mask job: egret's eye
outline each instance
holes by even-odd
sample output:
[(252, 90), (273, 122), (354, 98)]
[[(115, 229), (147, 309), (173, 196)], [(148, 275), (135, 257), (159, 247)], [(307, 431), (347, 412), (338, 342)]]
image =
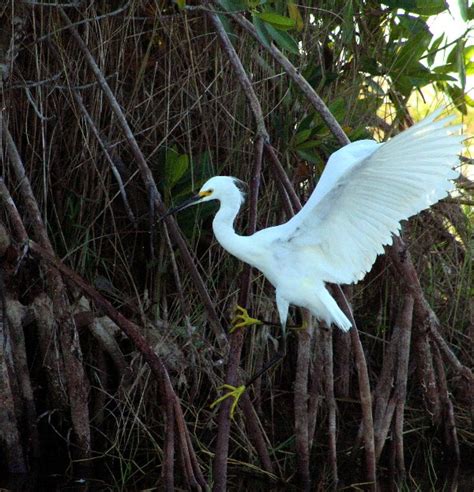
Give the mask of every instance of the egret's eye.
[(210, 190), (207, 190), (199, 192), (199, 196), (201, 197), (205, 197), (210, 196), (213, 192), (214, 190), (212, 189), (208, 189)]

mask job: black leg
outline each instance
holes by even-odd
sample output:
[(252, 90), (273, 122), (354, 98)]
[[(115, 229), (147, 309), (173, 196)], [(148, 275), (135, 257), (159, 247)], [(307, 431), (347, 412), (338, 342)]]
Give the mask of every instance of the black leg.
[(245, 383), (246, 388), (247, 387), (254, 383), (257, 379), (274, 366), (281, 360), (285, 357), (286, 353), (286, 334), (283, 328), (282, 342), (282, 346), (280, 350), (256, 373)]

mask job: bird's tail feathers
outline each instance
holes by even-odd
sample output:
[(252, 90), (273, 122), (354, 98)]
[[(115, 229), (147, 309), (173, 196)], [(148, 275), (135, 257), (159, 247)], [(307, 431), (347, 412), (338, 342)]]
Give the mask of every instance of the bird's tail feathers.
[(326, 322), (329, 327), (332, 323), (345, 332), (349, 331), (352, 326), (351, 321), (346, 316), (335, 301), (326, 288), (318, 289), (317, 297), (313, 298), (311, 305), (314, 309), (313, 313), (316, 317), (321, 318)]
[(345, 332), (349, 331), (352, 326), (351, 322), (341, 310), (337, 307), (337, 311), (335, 310), (331, 313), (332, 317), (332, 323), (334, 324), (343, 331)]

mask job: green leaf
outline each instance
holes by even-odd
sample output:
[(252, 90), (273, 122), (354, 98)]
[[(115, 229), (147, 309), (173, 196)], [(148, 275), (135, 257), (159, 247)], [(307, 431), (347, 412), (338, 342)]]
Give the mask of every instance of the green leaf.
[(427, 63), (431, 66), (434, 62), (435, 57), (443, 40), (444, 40), (445, 35), (444, 33), (434, 40), (429, 48), (429, 51), (427, 55)]
[(383, 0), (383, 3), (392, 9), (396, 9), (400, 8), (410, 12), (417, 13), (417, 14), (429, 16), (438, 14), (446, 10), (448, 7), (447, 3), (443, 0)]
[(447, 91), (453, 102), (459, 111), (464, 115), (468, 114), (467, 113), (466, 101), (464, 91), (459, 87), (454, 85), (452, 86), (447, 86)]
[(436, 73), (445, 74), (451, 73), (456, 71), (456, 68), (454, 64), (452, 63), (448, 64), (447, 64), (435, 67), (431, 70)]
[(179, 9), (184, 9), (186, 5), (186, 0), (176, 0), (176, 3)]
[(449, 54), (447, 58), (447, 62), (453, 66), (453, 71), (459, 72), (458, 73), (461, 84), (463, 88), (465, 87), (466, 79), (465, 55), (464, 40), (460, 38), (457, 41), (455, 45)]
[(321, 144), (321, 142), (317, 140), (309, 140), (299, 144), (296, 148), (296, 150), (299, 151), (307, 149), (309, 149), (317, 147)]
[(314, 119), (314, 113), (310, 113), (301, 120), (301, 121), (298, 125), (298, 132), (302, 131), (303, 130), (311, 129), (312, 124)]
[(179, 155), (173, 150), (169, 150), (166, 155), (165, 167), (167, 184), (170, 189), (177, 183), (187, 170), (189, 166), (189, 159), (188, 155), (184, 154)]
[(455, 81), (456, 79), (444, 73), (438, 73), (435, 71), (428, 70), (425, 66), (418, 62), (416, 65), (410, 67), (409, 71), (406, 70), (392, 73), (392, 78), (397, 89), (404, 95), (409, 96), (414, 87), (422, 87), (432, 82), (439, 81)]
[(310, 129), (306, 129), (298, 132), (294, 137), (292, 142), (295, 147), (299, 145), (308, 139), (311, 134), (312, 130)]
[(353, 4), (352, 0), (347, 0), (343, 12), (343, 24), (341, 30), (341, 34), (342, 42), (347, 45), (351, 43), (353, 39), (354, 33), (354, 25), (355, 25), (353, 17), (354, 13)]
[(397, 17), (399, 21), (399, 26), (405, 33), (409, 35), (416, 34), (422, 32), (429, 32), (429, 28), (427, 24), (421, 17), (417, 17), (409, 14), (398, 14)]
[(256, 29), (258, 37), (262, 43), (262, 44), (268, 48), (271, 46), (271, 37), (266, 27), (266, 25), (257, 15), (253, 14), (252, 17), (253, 24)]
[(346, 112), (348, 108), (346, 99), (342, 97), (338, 97), (328, 105), (330, 111), (339, 123), (340, 122), (345, 118)]
[(463, 20), (466, 22), (469, 20), (468, 11), (469, 4), (468, 6), (468, 0), (458, 0), (458, 4), (460, 13)]
[(429, 31), (419, 31), (410, 37), (399, 50), (394, 61), (393, 62), (392, 67), (401, 71), (406, 71), (412, 65), (417, 64), (424, 53), (427, 49), (430, 43), (432, 35)]
[(298, 156), (307, 161), (311, 163), (316, 165), (320, 163), (322, 161), (321, 160), (314, 152), (306, 150), (298, 150), (297, 152)]
[(466, 64), (470, 62), (474, 62), (474, 45), (469, 45), (471, 46), (466, 46), (464, 49), (464, 60)]
[(385, 91), (381, 85), (377, 82), (371, 78), (367, 78), (366, 80), (367, 86), (371, 88), (373, 92), (376, 96), (384, 97), (385, 95)]
[(237, 12), (246, 11), (247, 9), (247, 2), (244, 0), (218, 0), (218, 3), (225, 11), (230, 12)]
[(296, 28), (298, 31), (302, 31), (304, 27), (304, 22), (300, 11), (297, 5), (295, 4), (293, 0), (288, 0), (288, 5), (287, 5), (289, 16), (289, 17), (295, 21)]
[(265, 26), (268, 32), (276, 43), (278, 44), (280, 48), (285, 49), (292, 53), (297, 55), (301, 53), (299, 50), (298, 45), (294, 39), (286, 32), (276, 29), (270, 24), (266, 24)]
[(467, 94), (464, 95), (466, 96), (464, 96), (466, 104), (470, 106), (470, 107), (474, 107), (474, 99), (472, 98)]
[(466, 86), (466, 70), (464, 52), (464, 40), (460, 39), (457, 42), (457, 47), (456, 62), (458, 70), (459, 78), (463, 92)]
[(296, 25), (296, 21), (288, 17), (277, 14), (273, 12), (262, 12), (264, 13), (257, 14), (260, 19), (268, 24), (272, 25), (275, 28), (281, 30), (288, 30), (294, 28)]

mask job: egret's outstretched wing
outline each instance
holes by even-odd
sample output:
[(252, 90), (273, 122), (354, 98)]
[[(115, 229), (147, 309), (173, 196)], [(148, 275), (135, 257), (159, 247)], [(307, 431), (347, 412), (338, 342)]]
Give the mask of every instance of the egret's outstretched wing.
[[(366, 144), (359, 149), (363, 155), (360, 159), (352, 159), (346, 170), (334, 178), (333, 174), (323, 182), (321, 177), (322, 188), (317, 187), (303, 209), (281, 228), (280, 242), (288, 244), (288, 251), (295, 255), (295, 261), (300, 255), (306, 262), (316, 262), (323, 280), (336, 283), (351, 283), (361, 279), (374, 263), (377, 255), (383, 252), (383, 245), (391, 244), (392, 234), (399, 231), (401, 220), (406, 219), (446, 196), (453, 187), (451, 180), (458, 176), (458, 172), (454, 171), (462, 145), (462, 136), (452, 133), (460, 128), (445, 126), (449, 119), (433, 120), (440, 113), (436, 113), (383, 144)], [(346, 147), (348, 152), (355, 143)]]

